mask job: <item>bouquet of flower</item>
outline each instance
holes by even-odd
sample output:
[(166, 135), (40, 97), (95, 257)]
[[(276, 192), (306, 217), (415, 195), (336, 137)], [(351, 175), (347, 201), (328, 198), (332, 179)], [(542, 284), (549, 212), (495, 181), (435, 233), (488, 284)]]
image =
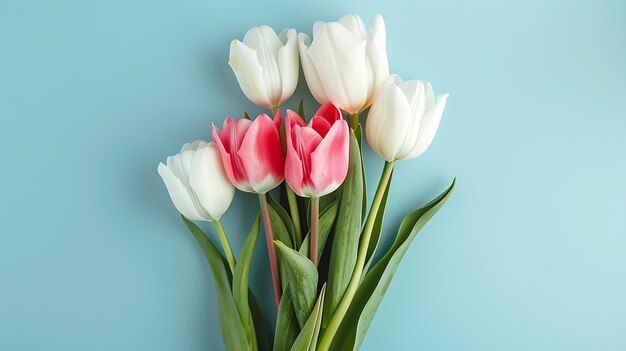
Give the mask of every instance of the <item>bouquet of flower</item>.
[[(402, 81), (397, 75), (389, 75), (386, 47), (385, 25), (382, 16), (375, 16), (367, 27), (358, 15), (346, 15), (337, 22), (315, 22), (312, 38), (288, 28), (277, 35), (268, 25), (248, 30), (242, 41), (235, 40), (231, 43), (229, 63), (245, 95), (254, 103), (271, 111), (271, 115), (263, 113), (252, 120), (247, 113), (240, 119), (226, 118), (221, 129), (212, 124), (212, 142), (198, 141), (184, 145), (180, 153), (159, 164), (158, 170), (182, 219), (205, 253), (215, 280), (223, 342), (227, 350), (355, 350), (359, 348), (375, 313), (406, 250), (419, 231), (451, 195), (455, 183), (429, 203), (407, 215), (397, 230), (395, 241), (378, 260), (374, 256), (383, 228), (383, 218), (395, 162), (414, 158), (424, 153), (434, 139), (448, 95), (435, 96), (429, 82), (417, 80)], [(250, 267), (262, 222), (277, 311), (274, 336), (270, 338), (253, 293), (248, 287)], [(220, 220), (233, 199), (235, 189), (259, 195), (260, 210), (237, 259)], [(368, 212), (362, 152), (361, 114), (368, 108), (365, 135), (369, 146), (386, 161)], [(310, 92), (321, 106), (313, 115), (305, 116), (302, 100), (297, 111), (279, 109), (293, 94), (298, 81), (300, 62)], [(220, 248), (192, 221), (209, 221), (214, 223)]]

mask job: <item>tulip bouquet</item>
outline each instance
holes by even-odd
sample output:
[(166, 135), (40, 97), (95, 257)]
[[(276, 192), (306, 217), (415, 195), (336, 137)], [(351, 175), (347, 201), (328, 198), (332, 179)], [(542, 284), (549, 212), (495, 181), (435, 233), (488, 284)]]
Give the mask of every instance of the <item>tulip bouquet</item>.
[[(402, 81), (398, 76), (389, 74), (384, 20), (376, 15), (367, 27), (357, 15), (346, 15), (337, 22), (315, 23), (312, 38), (289, 28), (277, 35), (269, 26), (254, 27), (248, 31), (242, 41), (234, 40), (231, 44), (229, 63), (244, 93), (252, 102), (271, 111), (271, 115), (263, 113), (252, 120), (246, 115), (240, 119), (226, 118), (221, 128), (213, 124), (211, 142), (197, 141), (183, 146), (181, 152), (159, 165), (158, 170), (177, 209), (206, 256), (215, 280), (221, 328), (225, 347), (230, 350), (355, 350), (359, 348), (375, 313), (406, 250), (419, 231), (451, 195), (455, 182), (434, 200), (407, 215), (397, 230), (393, 244), (375, 257), (383, 227), (383, 218), (395, 163), (420, 156), (433, 141), (448, 95), (435, 96), (429, 82), (416, 80)], [(257, 301), (248, 286), (252, 258), (261, 227), (264, 233), (277, 312), (273, 337), (269, 337), (269, 328), (258, 307), (264, 301)], [(260, 210), (237, 259), (220, 220), (232, 201), (235, 189), (258, 195)], [(368, 212), (362, 152), (361, 115), (368, 107), (365, 134), (369, 146), (386, 161)], [(300, 62), (310, 91), (321, 106), (313, 115), (305, 116), (302, 101), (297, 112), (288, 109), (282, 114), (280, 107), (293, 95), (298, 79)], [(192, 221), (209, 221), (214, 223), (220, 248)]]

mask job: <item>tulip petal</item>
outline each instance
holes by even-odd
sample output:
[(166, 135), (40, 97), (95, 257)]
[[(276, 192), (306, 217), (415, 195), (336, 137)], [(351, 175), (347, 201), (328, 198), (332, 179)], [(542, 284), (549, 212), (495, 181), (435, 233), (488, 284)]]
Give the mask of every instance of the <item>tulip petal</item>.
[(334, 124), (334, 122), (342, 118), (341, 113), (341, 111), (336, 106), (329, 102), (329, 103), (324, 104), (315, 112), (314, 116), (318, 116), (322, 117), (328, 121), (330, 125)]
[[(371, 19), (369, 24), (372, 29), (372, 35), (370, 40), (367, 45), (367, 54), (373, 74), (373, 91), (371, 91), (369, 96), (371, 100), (382, 86), (389, 76), (389, 67), (386, 46), (386, 31), (383, 16), (377, 15)], [(365, 105), (369, 106), (371, 101)]]
[(256, 104), (267, 108), (271, 108), (272, 104), (270, 100), (265, 86), (264, 71), (257, 57), (257, 52), (238, 40), (232, 40), (230, 49), (229, 64), (233, 70), (241, 88), (244, 93), (249, 100)]
[(410, 81), (400, 82), (397, 86), (405, 96), (409, 109), (408, 114), (409, 118), (406, 127), (406, 133), (401, 146), (397, 151), (395, 157), (397, 159), (403, 159), (412, 152), (416, 145), (418, 140), (421, 126), (421, 122), (423, 118), (434, 106), (434, 95), (431, 84), (427, 81), (411, 80)]
[(376, 98), (370, 110), (366, 123), (366, 136), (371, 148), (387, 161), (395, 160), (398, 152), (403, 144), (408, 132), (407, 128), (410, 123), (409, 107), (405, 95), (396, 85), (401, 79), (397, 76), (393, 75), (388, 80)]
[(351, 14), (347, 14), (337, 21), (345, 26), (352, 33), (359, 38), (365, 40), (369, 40), (370, 36), (366, 27), (361, 17), (357, 15)]
[(266, 114), (262, 114), (255, 119), (250, 125), (245, 135), (237, 152), (237, 155), (241, 161), (247, 177), (247, 180), (254, 192), (263, 194), (279, 185), (284, 180), (284, 157), (279, 134), (275, 124)]
[(188, 190), (176, 176), (170, 168), (162, 163), (160, 163), (158, 167), (158, 172), (165, 184), (171, 199), (174, 205), (179, 212), (189, 219), (194, 220), (209, 220), (209, 218), (205, 218), (199, 214), (194, 205)]
[(337, 189), (343, 182), (347, 174), (349, 158), (349, 127), (345, 120), (340, 120), (335, 122), (326, 136), (311, 154), (311, 173), (310, 177), (316, 192), (315, 196), (323, 196)]
[(281, 76), (277, 60), (280, 50), (284, 45), (271, 27), (264, 25), (252, 28), (244, 35), (243, 43), (252, 49), (256, 51), (257, 61), (263, 69), (262, 70), (263, 80), (269, 102), (273, 104), (277, 103), (280, 99), (282, 92), (281, 85)]
[(182, 165), (180, 153), (176, 155), (167, 157), (166, 165), (177, 178), (182, 180), (186, 179), (186, 176)]
[(224, 171), (219, 150), (215, 142), (199, 147), (193, 155), (189, 172), (189, 184), (196, 195), (199, 203), (207, 212), (212, 219), (219, 219), (228, 208), (234, 196), (234, 187), (228, 180)]
[(327, 96), (315, 66), (311, 60), (308, 52), (309, 48), (309, 37), (302, 33), (298, 33), (298, 44), (300, 60), (308, 88), (316, 101), (322, 104), (329, 102), (328, 96)]
[(284, 29), (278, 36), (281, 41), (285, 45), (278, 50), (278, 66), (281, 79), (281, 93), (278, 100), (272, 102), (276, 105), (281, 105), (292, 96), (297, 86), (299, 71), (299, 58), (298, 51), (297, 34), (294, 29)]
[(304, 176), (303, 171), (303, 165), (295, 149), (292, 134), (293, 127), (297, 125), (302, 126), (307, 124), (294, 112), (288, 109), (285, 120), (287, 152), (285, 163), (285, 178), (291, 189), (300, 196), (302, 196), (302, 185)]
[(244, 138), (252, 123), (252, 121), (245, 119), (239, 119), (228, 125), (224, 130), (221, 138), (224, 145), (230, 156), (231, 160), (234, 179), (230, 179), (236, 187), (244, 191), (251, 191), (251, 189), (247, 183), (247, 176), (245, 168), (240, 158), (237, 153), (243, 142)]
[(234, 172), (231, 159), (229, 152), (225, 147), (221, 139), (222, 131), (219, 130), (215, 124), (211, 123), (212, 133), (212, 137), (218, 148), (218, 150), (222, 159), (222, 164), (225, 172), (229, 180), (233, 183), (234, 176)]
[(316, 69), (329, 100), (341, 109), (351, 114), (360, 112), (367, 99), (368, 87), (368, 81), (367, 72), (369, 68), (365, 59), (366, 41), (357, 37), (342, 24), (335, 22), (331, 22), (320, 25), (316, 32), (315, 37), (308, 51), (309, 56)]
[(410, 159), (419, 156), (424, 153), (433, 141), (437, 131), (449, 94), (442, 94), (437, 97), (437, 101), (434, 108), (422, 119), (418, 140), (416, 145), (412, 152), (402, 159)]
[(310, 128), (314, 129), (322, 138), (326, 136), (328, 132), (331, 128), (331, 124), (324, 118), (319, 116), (314, 116), (311, 120), (309, 124)]
[(277, 109), (276, 113), (274, 116), (274, 117), (273, 121), (278, 131), (279, 129), (280, 131), (281, 123), (282, 121), (280, 108), (278, 109)]

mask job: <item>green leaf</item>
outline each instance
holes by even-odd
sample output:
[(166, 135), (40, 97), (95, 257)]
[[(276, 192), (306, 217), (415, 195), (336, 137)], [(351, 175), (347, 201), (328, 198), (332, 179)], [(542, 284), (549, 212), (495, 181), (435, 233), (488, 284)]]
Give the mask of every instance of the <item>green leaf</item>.
[(356, 139), (357, 138), (359, 149), (361, 152), (360, 156), (361, 164), (362, 180), (363, 184), (362, 186), (363, 190), (362, 201), (362, 205), (361, 224), (365, 221), (367, 209), (367, 189), (366, 174), (364, 165), (364, 161), (362, 155), (362, 128), (360, 123), (354, 131)]
[(290, 283), (287, 283), (280, 301), (280, 304), (277, 315), (277, 321), (274, 340), (273, 351), (286, 351), (290, 349), (297, 337), (300, 330), (299, 325), (292, 302), (291, 291), (288, 287)]
[[(318, 241), (318, 257), (321, 257), (324, 247), (334, 223), (339, 209), (339, 202), (337, 198), (333, 203), (325, 208), (320, 214), (319, 226)], [(310, 248), (310, 231), (309, 231), (303, 241), (302, 245), (299, 250), (301, 254), (308, 257), (309, 252)]]
[(366, 256), (365, 264), (364, 268), (364, 272), (367, 272), (369, 267), (373, 261), (375, 252), (378, 246), (383, 224), (384, 215), (386, 207), (386, 204), (393, 174), (393, 170), (382, 197), (380, 206), (374, 222)]
[(294, 249), (295, 236), (292, 222), (289, 215), (281, 205), (273, 199), (272, 195), (267, 194), (268, 207), (273, 235), (274, 239), (280, 241), (289, 247)]
[(343, 296), (353, 273), (357, 257), (361, 227), (361, 223), (363, 188), (360, 150), (355, 135), (351, 130), (350, 143), (350, 152), (348, 173), (342, 187), (342, 192), (337, 221), (334, 232), (333, 243), (330, 256), (327, 297), (325, 301), (323, 326), (326, 327)]
[(224, 259), (213, 244), (199, 227), (181, 215), (183, 221), (190, 231), (202, 249), (206, 257), (214, 276), (217, 296), (219, 317), (224, 345), (227, 350), (240, 350), (244, 351), (248, 350), (244, 329), (243, 325), (240, 318), (232, 295), (227, 266)]
[(383, 257), (367, 274), (360, 285), (344, 318), (337, 333), (338, 337), (334, 338), (330, 350), (358, 350), (376, 312), (407, 249), (422, 227), (427, 223), (449, 198), (455, 186), (456, 180), (454, 180), (449, 188), (436, 198), (425, 206), (409, 214), (402, 222), (393, 245)]
[(315, 351), (321, 325), (323, 313), (323, 303), (325, 294), (326, 286), (324, 285), (321, 290), (319, 297), (310, 316), (306, 322), (291, 349), (293, 351)]
[(267, 337), (267, 330), (259, 307), (255, 297), (251, 290), (249, 288), (249, 295), (250, 307), (254, 324), (255, 332), (257, 338), (257, 342), (259, 351), (270, 351), (270, 346), (269, 341)]
[(313, 263), (304, 255), (288, 247), (280, 241), (274, 240), (275, 247), (277, 248), (277, 253), (280, 258), (280, 263), (285, 266), (287, 274), (285, 278), (291, 292), (295, 312), (300, 326), (303, 326), (312, 311), (317, 295), (318, 273), (317, 269)]
[(333, 204), (337, 198), (339, 198), (341, 194), (341, 187), (329, 194), (320, 197), (319, 202), (320, 207), (320, 212), (322, 212), (327, 208)]
[(260, 214), (258, 214), (251, 230), (245, 242), (233, 275), (233, 294), (235, 303), (247, 338), (249, 349), (253, 351), (258, 350), (257, 346), (256, 333), (253, 319), (249, 303), (249, 291), (248, 286), (251, 263), (260, 229)]

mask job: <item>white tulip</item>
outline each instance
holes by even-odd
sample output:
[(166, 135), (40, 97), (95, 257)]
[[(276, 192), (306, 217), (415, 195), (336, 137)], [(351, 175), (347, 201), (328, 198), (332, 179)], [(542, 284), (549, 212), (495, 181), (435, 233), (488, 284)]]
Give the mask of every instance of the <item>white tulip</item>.
[(293, 29), (286, 29), (277, 35), (273, 29), (267, 26), (252, 27), (245, 35), (243, 41), (235, 40), (231, 42), (229, 62), (244, 93), (253, 103), (268, 108), (279, 106), (285, 101), (292, 96), (297, 84), (299, 71), (297, 40), (297, 32)]
[(196, 141), (190, 144), (185, 144), (180, 153), (167, 158), (167, 165), (160, 163), (158, 167), (158, 172), (165, 184), (172, 200), (178, 211), (186, 217), (192, 220), (211, 221), (218, 220), (228, 208), (234, 196), (234, 188), (227, 178), (223, 168), (219, 151), (214, 142)]
[(396, 75), (392, 75), (384, 84), (376, 98), (368, 114), (366, 126), (366, 135), (368, 143), (372, 149), (387, 161), (409, 159), (417, 157), (424, 153), (433, 141), (444, 110), (448, 94), (443, 94), (435, 97), (431, 84), (426, 81), (417, 80), (403, 81)]
[(379, 14), (370, 20), (371, 33), (358, 15), (346, 15), (337, 22), (315, 22), (313, 29), (313, 39), (302, 33), (298, 35), (298, 43), (303, 70), (309, 89), (316, 100), (321, 104), (331, 102), (346, 113), (351, 114), (359, 113), (370, 106), (376, 91), (389, 75), (389, 70), (386, 49), (386, 36), (384, 20)]

